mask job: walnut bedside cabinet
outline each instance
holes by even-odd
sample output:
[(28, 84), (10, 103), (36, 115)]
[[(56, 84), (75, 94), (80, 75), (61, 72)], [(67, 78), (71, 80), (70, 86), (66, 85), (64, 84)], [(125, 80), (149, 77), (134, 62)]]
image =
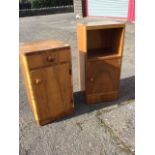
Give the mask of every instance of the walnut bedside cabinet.
[(74, 108), (73, 99), (72, 76), (71, 50), (69, 45), (59, 41), (48, 40), (46, 41), (41, 41), (28, 43), (24, 43), (20, 45), (20, 57), (21, 67), (26, 88), (28, 96), (34, 115), (36, 122), (40, 125), (44, 125), (64, 116), (72, 113)]
[(120, 22), (113, 22), (105, 21), (107, 22), (83, 23), (79, 23), (77, 26), (78, 53), (79, 75), (79, 82), (81, 91), (85, 91), (86, 97), (86, 102), (92, 104), (90, 103), (95, 103), (105, 101), (111, 101), (117, 99), (119, 95), (119, 86), (121, 66), (122, 58), (123, 46), (124, 42), (125, 24)]

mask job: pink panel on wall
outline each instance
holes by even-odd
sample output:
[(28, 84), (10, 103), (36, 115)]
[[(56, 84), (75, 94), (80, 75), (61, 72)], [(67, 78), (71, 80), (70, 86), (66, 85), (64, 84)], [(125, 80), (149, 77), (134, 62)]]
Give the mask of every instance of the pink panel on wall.
[(128, 13), (128, 21), (135, 21), (135, 0), (129, 0)]

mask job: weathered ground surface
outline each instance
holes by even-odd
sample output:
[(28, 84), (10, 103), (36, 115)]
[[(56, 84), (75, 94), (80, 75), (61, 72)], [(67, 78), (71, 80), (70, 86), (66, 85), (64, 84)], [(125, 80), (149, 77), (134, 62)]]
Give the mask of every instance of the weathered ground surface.
[[(20, 42), (24, 42), (36, 40), (51, 39), (51, 38), (65, 41), (71, 45), (73, 58), (73, 74), (74, 90), (75, 110), (75, 114), (48, 125), (39, 128), (35, 123), (30, 107), (29, 107), (22, 79), (20, 76), (20, 99), (19, 103), (20, 109), (20, 155), (127, 155), (134, 154), (134, 131), (135, 127), (134, 120), (135, 107), (134, 103), (135, 93), (135, 85), (134, 81), (135, 76), (134, 67), (134, 37), (135, 33), (134, 28), (135, 28), (134, 24), (127, 23), (125, 39), (125, 43), (121, 77), (120, 96), (119, 100), (112, 102), (106, 102), (94, 105), (86, 105), (83, 100), (83, 93), (78, 92), (77, 71), (77, 60), (76, 27), (77, 22), (81, 21), (74, 18), (74, 14), (70, 13), (66, 14), (52, 15), (20, 18)], [(84, 20), (104, 20), (102, 19), (96, 19), (81, 19)]]

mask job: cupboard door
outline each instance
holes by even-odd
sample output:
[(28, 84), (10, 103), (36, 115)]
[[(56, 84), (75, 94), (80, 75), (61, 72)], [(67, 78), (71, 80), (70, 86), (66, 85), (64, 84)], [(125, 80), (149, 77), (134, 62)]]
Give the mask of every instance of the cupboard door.
[(41, 69), (37, 69), (33, 71), (30, 72), (31, 76), (33, 93), (36, 106), (36, 112), (39, 120), (37, 121), (42, 121), (49, 120), (47, 119), (53, 120), (71, 112), (73, 108), (72, 97), (72, 91), (71, 76), (70, 71), (71, 67), (69, 63), (63, 63), (65, 64), (55, 65), (57, 66), (46, 67)]
[[(86, 96), (90, 95), (88, 96), (98, 95), (98, 97), (99, 98), (103, 98), (101, 97), (99, 97), (100, 94), (101, 95), (113, 93), (118, 92), (119, 88), (120, 72), (121, 59), (106, 59), (108, 60), (91, 61), (87, 61), (86, 64)], [(104, 96), (102, 97), (104, 98)], [(94, 98), (96, 97), (92, 97)], [(96, 99), (92, 99), (94, 100)]]

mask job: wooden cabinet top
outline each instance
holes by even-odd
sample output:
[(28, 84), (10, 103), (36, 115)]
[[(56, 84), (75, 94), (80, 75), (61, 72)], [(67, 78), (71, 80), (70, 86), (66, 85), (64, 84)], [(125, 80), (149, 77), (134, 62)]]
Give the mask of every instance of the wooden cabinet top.
[(44, 41), (36, 41), (25, 43), (21, 43), (20, 46), (20, 52), (22, 52), (24, 54), (29, 54), (29, 53), (42, 51), (51, 50), (61, 49), (62, 47), (62, 49), (65, 48), (70, 48), (69, 44), (67, 44), (63, 42), (55, 40), (46, 40)]
[(114, 28), (124, 28), (125, 26), (125, 22), (111, 21), (96, 21), (94, 22), (84, 22), (78, 23), (78, 26), (83, 26), (87, 29), (85, 30), (101, 29)]

